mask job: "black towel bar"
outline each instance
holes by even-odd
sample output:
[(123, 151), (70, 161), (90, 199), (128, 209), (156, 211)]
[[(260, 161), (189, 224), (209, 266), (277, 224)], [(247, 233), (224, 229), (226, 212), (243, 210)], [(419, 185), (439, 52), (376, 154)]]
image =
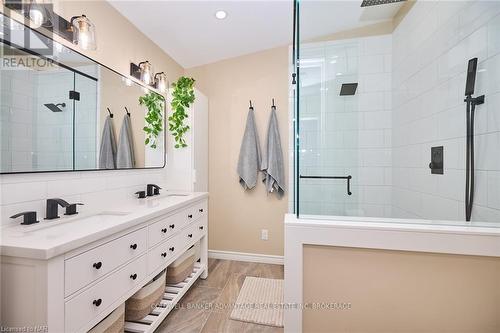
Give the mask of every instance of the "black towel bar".
[(302, 179), (342, 179), (347, 180), (347, 193), (349, 196), (352, 195), (350, 184), (352, 177), (351, 175), (345, 176), (306, 176), (300, 175), (299, 178)]

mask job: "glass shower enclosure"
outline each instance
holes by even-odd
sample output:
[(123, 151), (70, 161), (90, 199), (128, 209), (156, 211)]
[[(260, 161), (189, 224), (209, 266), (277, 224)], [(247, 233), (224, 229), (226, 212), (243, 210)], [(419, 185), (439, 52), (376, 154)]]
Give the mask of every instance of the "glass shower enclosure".
[[(353, 4), (347, 1), (325, 2), (295, 0), (294, 37), (291, 66), (295, 82), (292, 86), (294, 130), (293, 151), (293, 209), (299, 218), (315, 217), (354, 218), (415, 223), (437, 223), (500, 227), (500, 2), (482, 1), (447, 2), (437, 1), (421, 1), (398, 4), (401, 8), (396, 15), (385, 21), (363, 22), (346, 27), (342, 32), (327, 33), (332, 25), (327, 16), (311, 19), (317, 11), (328, 13)], [(468, 76), (473, 76), (474, 97), (484, 95), (484, 102), (477, 105), (471, 129), (467, 122), (465, 87)], [(465, 201), (467, 163), (474, 172), (474, 204), (470, 221), (466, 221)], [(474, 166), (466, 157), (467, 143), (474, 138)], [(473, 74), (469, 65), (472, 59), (477, 59)], [(362, 15), (369, 9), (360, 8)]]

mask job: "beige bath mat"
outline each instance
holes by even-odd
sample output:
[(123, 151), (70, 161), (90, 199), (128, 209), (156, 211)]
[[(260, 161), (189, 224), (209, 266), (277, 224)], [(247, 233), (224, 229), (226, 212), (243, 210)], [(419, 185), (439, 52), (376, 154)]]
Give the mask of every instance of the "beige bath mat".
[(252, 277), (246, 277), (243, 284), (236, 301), (235, 306), (231, 314), (230, 318), (236, 320), (265, 325), (279, 327), (283, 327), (283, 279), (272, 279)]

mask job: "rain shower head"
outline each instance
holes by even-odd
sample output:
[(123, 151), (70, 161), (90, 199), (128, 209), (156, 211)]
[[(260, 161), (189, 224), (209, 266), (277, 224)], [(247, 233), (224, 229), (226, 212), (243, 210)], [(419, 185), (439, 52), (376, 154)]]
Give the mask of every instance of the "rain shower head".
[(56, 104), (48, 103), (43, 105), (47, 107), (47, 108), (53, 112), (61, 112), (64, 111), (60, 108), (65, 108), (66, 106), (66, 104), (64, 103), (60, 103)]
[(358, 83), (345, 83), (341, 85), (340, 96), (350, 96), (355, 95), (357, 89)]
[(395, 3), (405, 1), (407, 0), (363, 0), (361, 6), (362, 7), (367, 7), (379, 5)]

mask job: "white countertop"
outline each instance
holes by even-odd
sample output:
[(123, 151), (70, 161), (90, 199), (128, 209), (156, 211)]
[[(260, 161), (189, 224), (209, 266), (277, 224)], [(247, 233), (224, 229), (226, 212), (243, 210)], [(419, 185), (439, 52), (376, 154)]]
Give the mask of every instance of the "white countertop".
[(182, 193), (186, 196), (169, 196), (173, 193), (165, 193), (158, 196), (130, 201), (125, 204), (111, 207), (105, 211), (88, 212), (70, 217), (63, 216), (59, 219), (48, 221), (42, 220), (38, 223), (26, 226), (18, 224), (2, 228), (0, 238), (0, 253), (4, 256), (22, 257), (36, 259), (49, 259), (65, 253), (98, 240), (136, 226), (146, 221), (173, 211), (208, 197), (208, 192), (193, 192), (191, 193)]

